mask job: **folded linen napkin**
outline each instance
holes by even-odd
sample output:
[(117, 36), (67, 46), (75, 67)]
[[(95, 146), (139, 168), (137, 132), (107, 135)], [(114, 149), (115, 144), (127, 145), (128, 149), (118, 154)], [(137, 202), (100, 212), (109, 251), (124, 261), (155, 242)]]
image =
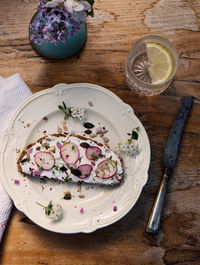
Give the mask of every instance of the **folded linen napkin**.
[[(1, 137), (4, 130), (6, 129), (8, 120), (12, 115), (14, 111), (23, 100), (32, 94), (30, 90), (24, 82), (19, 74), (15, 74), (15, 75), (5, 79), (2, 77), (0, 77), (0, 137)], [(0, 182), (0, 243), (7, 223), (9, 218), (12, 207), (12, 202), (10, 198), (6, 192), (2, 184)]]

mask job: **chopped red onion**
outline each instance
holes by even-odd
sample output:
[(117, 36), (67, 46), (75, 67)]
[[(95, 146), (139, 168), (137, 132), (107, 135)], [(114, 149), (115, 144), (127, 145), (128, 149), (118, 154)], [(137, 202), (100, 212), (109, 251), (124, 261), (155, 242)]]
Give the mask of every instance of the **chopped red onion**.
[(47, 118), (49, 117), (45, 116), (41, 119), (47, 121), (49, 119)]
[(20, 181), (16, 179), (14, 180), (14, 184), (19, 185), (20, 183)]
[(95, 166), (96, 165), (94, 161), (92, 161), (91, 164), (93, 166)]
[(56, 144), (59, 150), (60, 148), (61, 150), (62, 144), (58, 142), (57, 142), (57, 144)]
[(117, 206), (113, 206), (113, 211), (117, 212), (115, 211), (117, 211)]
[(81, 215), (82, 214), (84, 213), (84, 209), (82, 207), (80, 210)]
[(28, 149), (27, 151), (30, 155), (32, 153), (33, 149), (31, 148), (32, 149)]
[(34, 170), (33, 173), (35, 175), (40, 176), (40, 171), (36, 170)]

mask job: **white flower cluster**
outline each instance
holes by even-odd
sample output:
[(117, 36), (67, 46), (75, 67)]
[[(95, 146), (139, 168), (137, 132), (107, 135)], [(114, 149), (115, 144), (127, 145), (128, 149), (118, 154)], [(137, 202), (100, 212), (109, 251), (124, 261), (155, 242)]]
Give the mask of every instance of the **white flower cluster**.
[(71, 17), (77, 21), (81, 22), (85, 21), (86, 17), (87, 17), (87, 13), (84, 11), (87, 11), (91, 9), (91, 5), (88, 2), (88, 1), (67, 0), (51, 0), (46, 3), (46, 7), (53, 8), (60, 5), (61, 4), (63, 4), (64, 8), (71, 14)]
[(86, 116), (85, 110), (84, 108), (76, 107), (71, 107), (70, 109), (72, 118), (77, 118), (83, 123), (85, 123), (87, 119), (87, 114)]
[(127, 155), (130, 156), (134, 156), (138, 154), (139, 153), (139, 149), (137, 144), (136, 146), (135, 144), (131, 142), (131, 143), (128, 142), (123, 144), (121, 143), (119, 143), (118, 146), (119, 150), (123, 152)]
[(53, 203), (52, 201), (52, 206), (50, 211), (48, 215), (47, 213), (46, 216), (50, 219), (54, 221), (58, 220), (62, 215), (63, 214), (63, 210), (60, 204), (56, 203)]

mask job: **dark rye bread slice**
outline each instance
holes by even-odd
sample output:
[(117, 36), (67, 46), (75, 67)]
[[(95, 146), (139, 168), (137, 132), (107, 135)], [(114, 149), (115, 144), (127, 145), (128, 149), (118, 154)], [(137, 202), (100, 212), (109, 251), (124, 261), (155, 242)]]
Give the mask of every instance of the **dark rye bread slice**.
[[(119, 155), (115, 152), (111, 150), (104, 145), (92, 139), (79, 135), (72, 136), (71, 135), (72, 139), (77, 139), (90, 144), (90, 145), (94, 145), (99, 147), (102, 151), (102, 153), (106, 156), (105, 159), (109, 162), (108, 165), (114, 165), (108, 157), (108, 155), (105, 151), (110, 150), (111, 154), (115, 157), (118, 162), (117, 169), (115, 175), (106, 179), (97, 176), (96, 172), (98, 172), (95, 165), (92, 169), (90, 176), (83, 179), (71, 173), (79, 166), (77, 165), (70, 166), (62, 160), (64, 165), (67, 169), (66, 174), (68, 174), (67, 180), (63, 179), (60, 175), (63, 176), (63, 172), (57, 172), (56, 176), (50, 177), (49, 175), (53, 169), (46, 171), (42, 169), (42, 175), (38, 175), (38, 170), (36, 169), (30, 173), (23, 170), (23, 165), (22, 161), (26, 158), (32, 157), (30, 163), (35, 163), (33, 156), (36, 153), (29, 154), (28, 150), (36, 148), (35, 146), (38, 145), (42, 147), (43, 142), (48, 142), (48, 138), (49, 139), (58, 139), (62, 137), (66, 139), (70, 137), (63, 134), (52, 134), (43, 137), (39, 139), (35, 142), (28, 145), (21, 153), (18, 159), (17, 163), (18, 171), (26, 175), (29, 175), (43, 179), (47, 179), (60, 180), (64, 182), (70, 182), (81, 183), (101, 185), (110, 186), (114, 186), (119, 185), (122, 181), (124, 177), (123, 162)], [(87, 165), (91, 162), (91, 164), (95, 164), (99, 165), (98, 161), (100, 158), (93, 161), (87, 161)], [(83, 154), (83, 148), (80, 146), (77, 147), (81, 150)], [(36, 170), (37, 174), (33, 174)], [(48, 176), (43, 175), (48, 173)], [(68, 173), (70, 168), (70, 174)], [(93, 179), (91, 176), (93, 173)], [(58, 150), (55, 151), (58, 153)], [(101, 166), (98, 167), (102, 168)]]

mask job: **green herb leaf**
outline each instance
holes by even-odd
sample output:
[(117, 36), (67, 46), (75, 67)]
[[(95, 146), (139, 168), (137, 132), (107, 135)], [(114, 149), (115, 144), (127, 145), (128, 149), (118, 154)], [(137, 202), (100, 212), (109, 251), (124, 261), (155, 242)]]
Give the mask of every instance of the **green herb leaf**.
[(69, 116), (66, 112), (64, 118), (66, 121), (69, 117)]
[(132, 140), (137, 140), (138, 138), (138, 133), (135, 131), (139, 131), (139, 127), (135, 128), (132, 130), (132, 133), (126, 133), (130, 136), (131, 136), (129, 140), (128, 138), (128, 143), (131, 144)]
[(71, 148), (73, 149), (71, 150), (75, 150), (75, 146), (73, 144)]
[(66, 176), (65, 181), (66, 183), (70, 183), (71, 181), (72, 180), (68, 177), (70, 176)]
[(91, 10), (87, 11), (86, 10), (87, 15), (94, 16), (94, 9), (93, 8), (94, 0), (87, 0), (87, 1), (91, 6)]
[(45, 213), (46, 215), (50, 215), (50, 214), (52, 210), (52, 205), (53, 207), (52, 202), (51, 200), (46, 208), (45, 206)]
[(138, 138), (138, 133), (133, 130), (132, 133), (132, 139), (133, 139), (137, 140)]
[(62, 102), (65, 110), (67, 109), (65, 102)]
[(64, 106), (59, 105), (58, 104), (58, 108), (61, 110), (65, 109), (62, 107)]

